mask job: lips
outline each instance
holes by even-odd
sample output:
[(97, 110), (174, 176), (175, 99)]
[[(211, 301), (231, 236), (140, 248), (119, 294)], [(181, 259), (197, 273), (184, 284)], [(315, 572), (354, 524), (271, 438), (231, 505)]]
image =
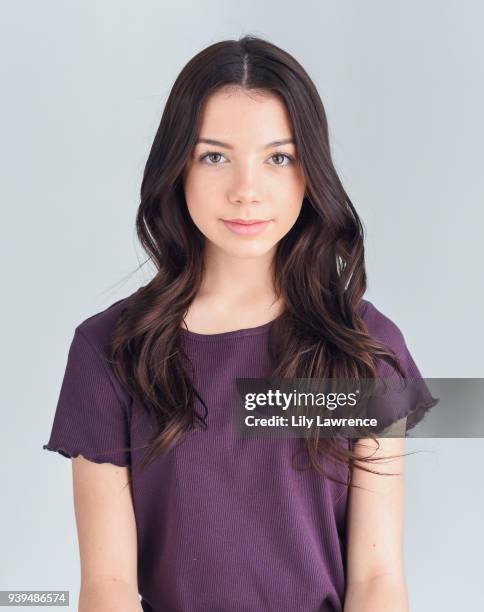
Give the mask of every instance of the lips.
[(246, 220), (240, 219), (236, 218), (238, 219), (226, 220), (231, 223), (245, 224), (243, 225), (249, 224), (262, 223), (267, 221), (268, 220), (258, 219)]
[(242, 235), (255, 235), (261, 232), (270, 224), (271, 220), (252, 220), (249, 222), (241, 220), (232, 220), (230, 221), (222, 220), (225, 226), (231, 231), (237, 234)]

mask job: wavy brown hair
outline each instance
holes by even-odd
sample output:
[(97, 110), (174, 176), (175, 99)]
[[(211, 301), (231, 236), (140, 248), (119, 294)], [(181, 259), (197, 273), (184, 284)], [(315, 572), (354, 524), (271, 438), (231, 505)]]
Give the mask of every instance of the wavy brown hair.
[[(187, 432), (198, 424), (205, 428), (208, 409), (191, 381), (189, 361), (182, 348), (180, 334), (182, 321), (202, 282), (205, 237), (191, 220), (184, 195), (183, 173), (198, 135), (201, 112), (209, 96), (222, 87), (229, 86), (278, 95), (287, 108), (292, 123), (298, 158), (304, 170), (307, 187), (300, 214), (295, 224), (278, 244), (273, 263), (274, 293), (283, 300), (285, 311), (272, 325), (274, 378), (376, 378), (376, 359), (385, 359), (404, 377), (395, 352), (369, 335), (358, 307), (366, 289), (363, 226), (336, 172), (331, 157), (326, 114), (317, 89), (304, 69), (293, 57), (270, 42), (249, 35), (237, 40), (229, 40), (210, 45), (191, 59), (179, 74), (168, 97), (143, 174), (140, 203), (136, 220), (137, 236), (157, 272), (152, 280), (132, 295), (117, 322), (112, 341), (112, 361), (115, 375), (131, 395), (141, 398), (144, 408), (156, 418), (159, 431), (148, 447), (141, 463), (143, 468), (165, 452)], [(309, 466), (334, 481), (318, 460), (324, 456), (370, 472), (363, 464), (375, 460), (355, 453), (335, 438), (319, 439), (317, 435), (306, 439), (305, 446)], [(195, 395), (205, 408), (205, 415), (199, 415), (194, 407)]]

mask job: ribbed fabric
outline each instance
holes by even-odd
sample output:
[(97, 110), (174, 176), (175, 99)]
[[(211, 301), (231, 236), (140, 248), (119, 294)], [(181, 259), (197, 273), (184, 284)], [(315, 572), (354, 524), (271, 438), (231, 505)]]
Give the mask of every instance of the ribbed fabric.
[[(234, 434), (231, 408), (233, 378), (270, 377), (272, 372), (268, 344), (271, 322), (254, 328), (208, 335), (181, 330), (181, 341), (195, 369), (195, 385), (208, 407), (207, 430), (197, 429), (136, 477), (132, 487), (138, 539), (138, 584), (145, 612), (296, 612), (342, 612), (344, 603), (347, 489), (310, 470), (296, 472), (290, 464), (294, 450), (305, 446), (302, 438), (239, 438)], [(118, 384), (107, 361), (110, 334), (126, 298), (82, 322), (75, 330), (49, 442), (43, 447), (69, 457), (81, 455), (96, 462), (108, 461), (120, 465), (138, 465), (143, 453), (136, 447), (152, 439), (154, 423)], [(411, 376), (420, 376), (398, 327), (365, 299), (362, 306), (370, 333), (382, 339), (397, 352)], [(409, 413), (417, 406), (431, 407), (433, 399), (424, 384), (421, 397), (414, 397), (398, 411), (397, 418)], [(324, 468), (344, 483), (347, 478), (347, 468), (325, 460)], [(205, 411), (197, 398), (196, 407), (201, 415)], [(132, 453), (121, 450), (132, 444)], [(390, 411), (390, 422), (396, 415)]]
[(127, 405), (121, 401), (116, 391), (118, 384), (99, 350), (94, 348), (79, 327), (76, 327), (69, 351), (67, 363), (57, 409), (54, 419), (52, 434), (48, 444), (43, 446), (49, 450), (56, 450), (65, 456), (70, 457), (80, 454), (99, 463), (109, 462), (122, 466), (129, 465), (129, 452), (121, 449), (129, 447), (130, 435), (128, 419), (129, 415)]

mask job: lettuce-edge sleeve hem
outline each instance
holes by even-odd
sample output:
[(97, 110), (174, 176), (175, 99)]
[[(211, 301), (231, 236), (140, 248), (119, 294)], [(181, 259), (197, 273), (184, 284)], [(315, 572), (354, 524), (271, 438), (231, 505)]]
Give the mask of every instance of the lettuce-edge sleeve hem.
[[(389, 391), (381, 395), (377, 395), (370, 400), (367, 415), (368, 417), (377, 419), (378, 426), (375, 431), (377, 435), (398, 421), (406, 418), (406, 428), (405, 435), (425, 418), (431, 409), (439, 403), (440, 398), (434, 398), (424, 380), (415, 376), (415, 364), (407, 350), (407, 362), (412, 360), (412, 378), (405, 377), (403, 381), (399, 381), (395, 388), (396, 379), (383, 381), (390, 384)], [(402, 383), (406, 385), (402, 388)]]
[(440, 398), (432, 398), (428, 401), (422, 401), (418, 402), (416, 406), (409, 412), (404, 414), (401, 418), (406, 416), (407, 420), (406, 428), (407, 432), (418, 424), (431, 409), (439, 403)]
[[(393, 364), (382, 358), (376, 359), (376, 370), (375, 374), (377, 391), (370, 399), (366, 407), (365, 416), (377, 419), (377, 426), (372, 428), (372, 435), (376, 437), (389, 435), (393, 437), (409, 437), (408, 432), (421, 422), (439, 402), (440, 398), (433, 397), (429, 388), (414, 360), (402, 331), (396, 323), (377, 309), (373, 304), (366, 308), (366, 322), (369, 334), (384, 344), (397, 359), (401, 368), (402, 372), (397, 371)], [(405, 430), (397, 423), (405, 419)], [(361, 438), (356, 436), (350, 440), (352, 444)]]
[(87, 460), (99, 464), (103, 464), (107, 463), (115, 465), (119, 467), (129, 467), (130, 463), (116, 457), (102, 457), (101, 454), (97, 454), (87, 451), (79, 450), (71, 451), (61, 447), (44, 444), (42, 448), (49, 451), (56, 452), (65, 457), (72, 459), (81, 456)]
[(108, 357), (95, 337), (95, 346), (91, 343), (77, 326), (69, 350), (66, 367), (52, 426), (50, 437), (43, 446), (44, 450), (56, 451), (63, 456), (71, 458), (80, 455), (96, 463), (112, 463), (120, 467), (130, 465), (131, 458), (129, 405), (123, 400), (121, 391), (117, 387), (110, 369)]

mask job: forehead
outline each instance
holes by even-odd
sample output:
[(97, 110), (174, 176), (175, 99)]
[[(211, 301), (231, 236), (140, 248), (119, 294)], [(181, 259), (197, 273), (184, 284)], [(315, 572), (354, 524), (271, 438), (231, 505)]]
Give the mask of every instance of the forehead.
[(292, 137), (293, 131), (292, 124), (284, 102), (277, 95), (267, 91), (260, 92), (243, 90), (235, 87), (227, 87), (213, 93), (206, 101), (202, 110), (199, 133), (199, 137), (223, 140), (234, 144), (251, 142), (254, 146), (261, 145), (274, 140)]

